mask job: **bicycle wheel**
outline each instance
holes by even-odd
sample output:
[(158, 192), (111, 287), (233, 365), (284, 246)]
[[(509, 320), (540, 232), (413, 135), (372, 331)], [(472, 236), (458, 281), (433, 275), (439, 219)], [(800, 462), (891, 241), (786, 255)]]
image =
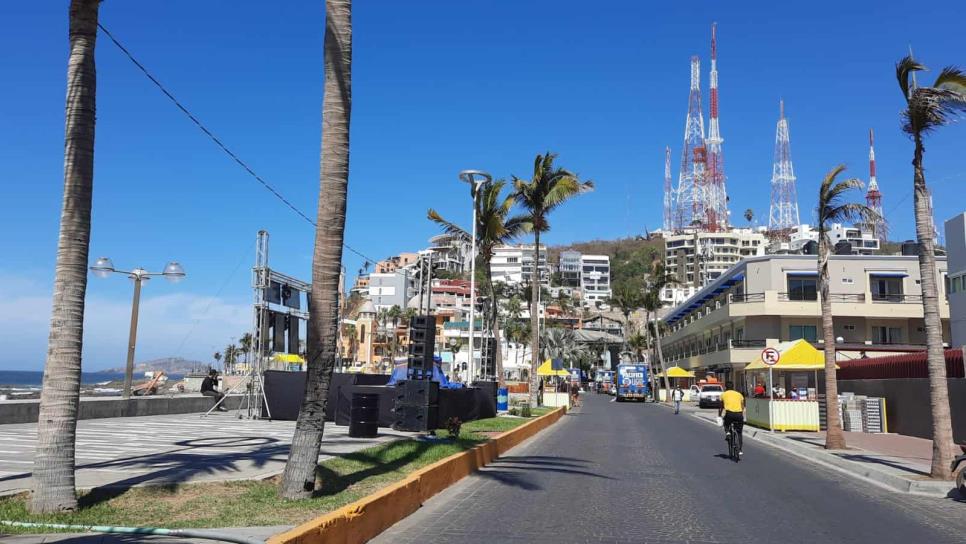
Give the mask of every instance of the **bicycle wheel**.
[(738, 449), (737, 436), (733, 428), (729, 434), (729, 455), (733, 461), (738, 462), (739, 458)]

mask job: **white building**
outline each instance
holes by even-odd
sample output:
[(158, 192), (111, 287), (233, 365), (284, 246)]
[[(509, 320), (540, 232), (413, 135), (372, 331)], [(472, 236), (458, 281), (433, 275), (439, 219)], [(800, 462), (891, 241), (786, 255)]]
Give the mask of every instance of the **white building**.
[(579, 287), (581, 284), (581, 256), (580, 252), (572, 250), (561, 251), (559, 262), (559, 270), (561, 277), (561, 285), (567, 287)]
[(676, 280), (677, 284), (664, 290), (661, 299), (667, 302), (676, 304), (686, 299), (697, 290), (711, 282), (744, 258), (765, 255), (766, 241), (764, 232), (747, 228), (737, 228), (729, 231), (719, 232), (703, 232), (692, 229), (676, 234), (668, 234), (665, 238), (666, 247), (665, 260), (665, 268), (667, 273)]
[(580, 260), (581, 264), (580, 283), (583, 294), (584, 305), (592, 307), (604, 304), (611, 297), (610, 273), (610, 266), (609, 255), (581, 255)]
[[(531, 283), (534, 271), (534, 245), (522, 245), (508, 245), (495, 247), (493, 253), (490, 266), (494, 282), (502, 282), (508, 285), (517, 286)], [(547, 265), (547, 255), (545, 246), (541, 245), (540, 252), (539, 274), (540, 282), (544, 287), (549, 287), (550, 277), (550, 271)]]
[(962, 213), (944, 222), (945, 237), (948, 259), (948, 275), (946, 289), (950, 310), (950, 323), (952, 346), (966, 346), (966, 213)]
[[(841, 242), (847, 242), (850, 246), (850, 252), (854, 255), (873, 255), (878, 253), (880, 249), (880, 240), (870, 232), (857, 227), (849, 227), (842, 224), (833, 224), (829, 230), (829, 238), (833, 246)], [(818, 230), (805, 223), (796, 227), (790, 235), (790, 240), (786, 242), (775, 241), (768, 245), (768, 254), (793, 254), (802, 253), (806, 243), (813, 241), (818, 242)]]

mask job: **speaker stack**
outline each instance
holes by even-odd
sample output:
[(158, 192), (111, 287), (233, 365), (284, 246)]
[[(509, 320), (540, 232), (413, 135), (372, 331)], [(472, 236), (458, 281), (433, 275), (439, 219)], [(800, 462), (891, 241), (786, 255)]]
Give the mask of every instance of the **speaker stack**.
[(435, 341), (435, 318), (431, 315), (420, 315), (410, 318), (410, 341), (409, 345), (407, 379), (397, 383), (394, 407), (394, 422), (392, 427), (397, 430), (419, 432), (423, 432), (436, 429), (438, 425), (438, 399), (439, 383), (432, 380), (433, 370), (433, 356)]

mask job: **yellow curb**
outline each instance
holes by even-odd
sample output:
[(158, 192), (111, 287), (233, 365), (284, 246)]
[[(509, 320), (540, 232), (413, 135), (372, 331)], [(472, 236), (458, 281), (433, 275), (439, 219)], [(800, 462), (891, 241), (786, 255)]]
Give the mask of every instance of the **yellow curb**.
[(290, 530), (271, 537), (267, 544), (354, 544), (366, 542), (417, 510), (426, 500), (468, 475), (490, 463), (500, 455), (559, 420), (565, 412), (565, 408), (560, 408), (516, 428), (505, 432), (484, 443), (469, 450), (455, 454), (415, 471), (404, 479), (343, 507), (302, 524)]

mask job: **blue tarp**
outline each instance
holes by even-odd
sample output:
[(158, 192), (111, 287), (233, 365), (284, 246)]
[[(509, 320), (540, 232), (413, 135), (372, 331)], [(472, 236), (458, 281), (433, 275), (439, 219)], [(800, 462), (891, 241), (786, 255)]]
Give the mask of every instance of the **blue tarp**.
[[(439, 382), (440, 388), (451, 389), (463, 388), (463, 384), (454, 383), (450, 383), (440, 367), (440, 361), (437, 356), (434, 360), (432, 381)], [(393, 386), (399, 381), (407, 380), (408, 376), (408, 365), (405, 363), (395, 365), (389, 380), (386, 385)]]

